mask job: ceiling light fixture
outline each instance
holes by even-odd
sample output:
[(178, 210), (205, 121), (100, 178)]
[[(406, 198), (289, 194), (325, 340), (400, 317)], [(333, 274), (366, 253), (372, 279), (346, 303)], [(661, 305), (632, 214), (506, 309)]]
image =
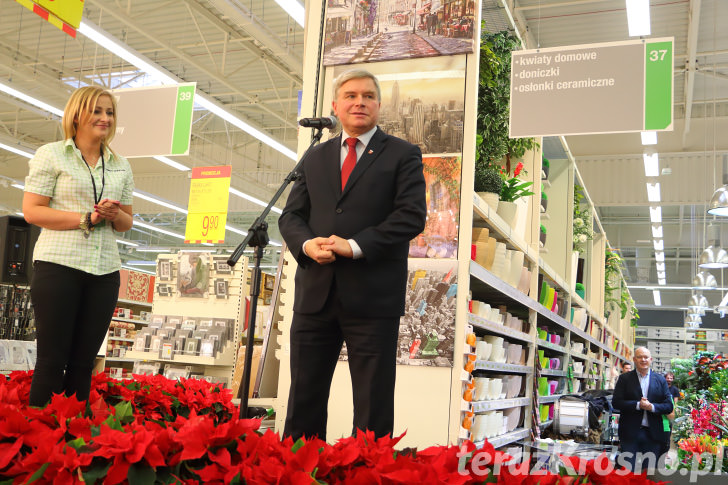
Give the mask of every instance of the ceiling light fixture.
[(685, 319), (684, 322), (685, 326), (689, 328), (698, 328), (702, 323), (702, 321), (699, 315), (694, 315), (688, 314)]
[(660, 278), (662, 279), (658, 279), (658, 284), (661, 285), (666, 285), (666, 279), (664, 278)]
[(170, 202), (163, 200), (144, 192), (138, 190), (134, 190), (133, 193), (134, 196), (161, 206), (166, 207), (185, 214), (189, 214), (187, 210)]
[(650, 17), (650, 9), (649, 0), (626, 0), (626, 5), (629, 37), (642, 36), (646, 36), (651, 34)]
[(657, 306), (661, 306), (661, 298), (660, 291), (658, 290), (653, 290), (653, 295), (654, 305)]
[(652, 184), (647, 182), (646, 186), (647, 192), (647, 197), (649, 202), (660, 202), (661, 197), (660, 194), (660, 184), (658, 183)]
[[(249, 195), (231, 187), (229, 189), (230, 193), (244, 199), (263, 207), (267, 207), (268, 203)], [(282, 213), (282, 210), (276, 207), (272, 207), (270, 211), (280, 214)]]
[(153, 275), (157, 274), (153, 271), (149, 271), (139, 268), (132, 267), (124, 264), (122, 264), (121, 267), (127, 269), (134, 271), (152, 275)]
[(153, 158), (171, 167), (181, 171), (188, 171), (192, 169), (182, 164), (168, 158), (164, 156), (154, 156)]
[(156, 261), (143, 260), (131, 260), (126, 262), (127, 265), (138, 266), (154, 266), (156, 265)]
[(719, 187), (714, 193), (711, 198), (707, 212), (709, 214), (717, 216), (728, 216), (728, 155), (723, 155), (723, 186)]
[(651, 207), (649, 208), (650, 214), (650, 219), (653, 224), (660, 224), (662, 221), (661, 209), (660, 205), (655, 207)]
[(647, 177), (655, 177), (659, 176), (659, 161), (657, 153), (649, 154), (645, 153), (643, 156), (645, 175)]
[(652, 237), (655, 238), (663, 238), (663, 227), (660, 225), (652, 225)]
[(663, 262), (658, 262), (660, 263), (656, 263), (656, 267), (657, 271), (665, 271), (665, 263)]
[(656, 251), (655, 254), (655, 260), (658, 262), (664, 262), (665, 260), (665, 256), (663, 251)]
[(33, 154), (16, 147), (2, 143), (0, 143), (0, 148), (11, 152), (24, 157), (28, 158), (32, 158)]
[(661, 239), (656, 239), (658, 240), (653, 240), (653, 246), (655, 251), (664, 251), (664, 241)]
[(57, 116), (62, 117), (63, 115), (63, 111), (51, 105), (19, 91), (4, 82), (0, 82), (0, 91), (4, 92), (10, 95)]
[(666, 272), (664, 271), (658, 271), (657, 273), (657, 277), (660, 278), (666, 278)]
[[(163, 84), (176, 84), (182, 81), (167, 71), (159, 67), (140, 53), (120, 42), (114, 37), (89, 21), (83, 20), (77, 31), (90, 39), (141, 70), (151, 77), (155, 78)], [(265, 133), (239, 118), (214, 99), (196, 91), (194, 98), (195, 103), (242, 130), (271, 147), (292, 160), (297, 160), (297, 154)]]
[(132, 247), (138, 247), (139, 245), (139, 244), (129, 241), (127, 241), (123, 239), (118, 239), (117, 237), (116, 241), (117, 243), (125, 245)]
[(302, 27), (304, 27), (305, 17), (305, 10), (304, 6), (300, 4), (297, 0), (275, 0), (276, 3), (285, 11)]
[(708, 289), (717, 288), (717, 281), (713, 274), (707, 271), (701, 271), (696, 274), (692, 281), (693, 286), (697, 289)]
[(157, 232), (164, 234), (180, 239), (184, 240), (186, 236), (174, 232), (165, 230), (138, 220), (134, 218), (132, 230), (136, 227), (140, 227)]
[(643, 131), (645, 132), (641, 132), (641, 139), (642, 145), (656, 145), (657, 143), (657, 132), (655, 131)]
[(728, 267), (728, 254), (724, 249), (711, 245), (704, 249), (700, 256), (698, 267), (711, 269), (714, 268), (724, 268)]

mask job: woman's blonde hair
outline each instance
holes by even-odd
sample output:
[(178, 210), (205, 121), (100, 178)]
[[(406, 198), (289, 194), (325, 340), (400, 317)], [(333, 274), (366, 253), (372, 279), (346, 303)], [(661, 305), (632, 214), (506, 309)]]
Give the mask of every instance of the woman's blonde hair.
[(108, 147), (116, 132), (117, 108), (116, 101), (113, 95), (108, 91), (102, 88), (94, 86), (86, 86), (75, 90), (71, 95), (65, 107), (62, 121), (62, 125), (65, 139), (74, 138), (77, 132), (77, 126), (79, 122), (83, 122), (95, 110), (98, 99), (102, 96), (108, 96), (111, 101), (114, 113), (108, 135), (102, 142), (102, 146)]

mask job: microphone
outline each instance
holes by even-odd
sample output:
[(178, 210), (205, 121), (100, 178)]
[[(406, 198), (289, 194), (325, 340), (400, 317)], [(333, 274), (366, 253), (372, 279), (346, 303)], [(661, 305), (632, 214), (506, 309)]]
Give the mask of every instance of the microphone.
[(302, 118), (298, 123), (300, 126), (321, 129), (326, 128), (330, 130), (335, 130), (338, 124), (338, 119), (332, 115), (327, 117), (313, 118)]

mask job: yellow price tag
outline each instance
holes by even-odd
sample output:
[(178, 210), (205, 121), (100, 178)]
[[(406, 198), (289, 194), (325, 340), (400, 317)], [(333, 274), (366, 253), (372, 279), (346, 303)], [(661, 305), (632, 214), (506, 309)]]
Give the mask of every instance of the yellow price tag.
[(188, 207), (188, 213), (185, 234), (185, 243), (224, 243), (225, 229), (229, 195), (229, 189), (232, 166), (217, 166), (215, 167), (193, 167)]

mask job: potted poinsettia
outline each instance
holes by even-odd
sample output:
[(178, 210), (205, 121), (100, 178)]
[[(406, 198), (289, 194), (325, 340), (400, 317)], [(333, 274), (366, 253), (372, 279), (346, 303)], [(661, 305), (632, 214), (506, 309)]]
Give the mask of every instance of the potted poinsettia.
[(547, 233), (546, 227), (542, 224), (540, 226), (540, 235), (539, 239), (541, 244), (541, 246), (545, 246), (546, 239)]
[(585, 298), (585, 286), (581, 283), (576, 283), (575, 286), (575, 293), (583, 299)]
[(548, 204), (548, 197), (546, 193), (547, 192), (542, 192), (541, 195), (541, 206), (543, 210), (543, 212), (546, 212)]
[(533, 182), (521, 180), (518, 176), (523, 172), (523, 163), (519, 161), (513, 172), (513, 177), (509, 176), (506, 170), (501, 170), (500, 175), (503, 180), (503, 185), (501, 189), (499, 206), (497, 212), (508, 224), (512, 226), (517, 214), (517, 208), (515, 201), (520, 198), (529, 196), (535, 194), (528, 189), (533, 185)]

